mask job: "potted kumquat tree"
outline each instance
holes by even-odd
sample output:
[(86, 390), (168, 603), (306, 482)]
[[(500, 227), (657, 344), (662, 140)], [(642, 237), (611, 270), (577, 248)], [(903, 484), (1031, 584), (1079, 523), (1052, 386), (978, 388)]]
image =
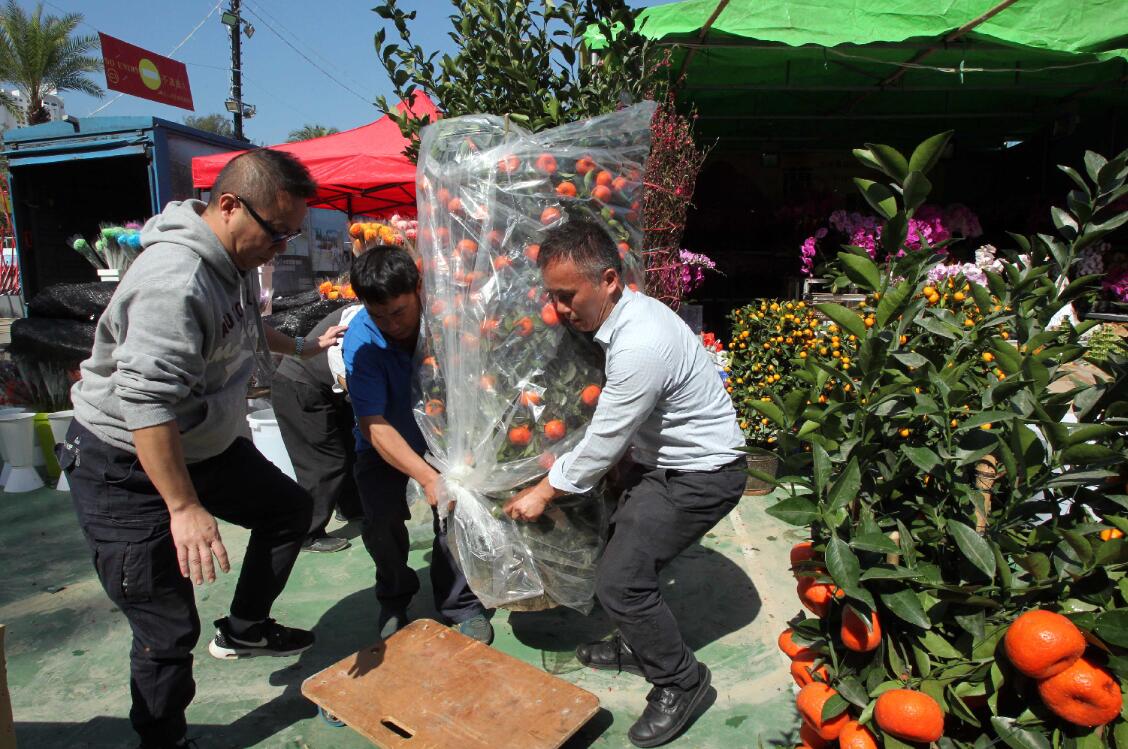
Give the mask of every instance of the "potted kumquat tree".
[(1121, 682), (1128, 676), (1128, 497), (1128, 381), (1123, 360), (1113, 354), (1095, 385), (1079, 386), (1068, 375), (1085, 351), (1078, 339), (1091, 324), (1048, 326), (1058, 309), (1095, 291), (1097, 277), (1076, 275), (1079, 252), (1128, 221), (1110, 206), (1128, 191), (1128, 152), (1110, 160), (1088, 152), (1083, 172), (1062, 167), (1076, 184), (1065, 208), (1052, 209), (1057, 235), (1012, 236), (1017, 246), (981, 272), (949, 273), (939, 281), (933, 252), (902, 252), (908, 221), (930, 191), (927, 175), (948, 138), (948, 133), (923, 142), (908, 158), (888, 146), (870, 145), (854, 153), (881, 181), (856, 180), (865, 198), (884, 220), (881, 235), (887, 261), (879, 265), (860, 247), (846, 247), (830, 265), (869, 295), (863, 310), (819, 304), (820, 311), (858, 340), (849, 371), (809, 357), (794, 375), (802, 384), (797, 394), (747, 402), (777, 430), (781, 468), (769, 513), (811, 533), (791, 554), (800, 602), (813, 616), (796, 619), (779, 641), (792, 660), (804, 735), (811, 741), (892, 748), (928, 744), (965, 749), (1128, 746)]

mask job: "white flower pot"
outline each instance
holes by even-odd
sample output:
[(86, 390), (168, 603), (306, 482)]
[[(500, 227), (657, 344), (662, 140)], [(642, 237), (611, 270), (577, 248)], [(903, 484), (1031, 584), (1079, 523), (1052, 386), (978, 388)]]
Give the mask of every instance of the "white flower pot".
[(0, 443), (11, 467), (11, 471), (4, 487), (5, 493), (18, 493), (32, 491), (44, 486), (44, 481), (34, 467), (34, 456), (36, 445), (34, 426), (35, 414), (25, 412), (0, 415)]
[[(3, 469), (0, 472), (0, 488), (4, 487), (11, 472), (11, 465), (4, 449), (3, 442), (0, 440), (0, 458), (4, 463)], [(27, 410), (22, 407), (0, 407), (0, 416), (24, 412)]]
[[(64, 442), (74, 414), (73, 410), (66, 410), (49, 414), (48, 417), (55, 446)], [(60, 470), (59, 478), (56, 487), (56, 491), (69, 491), (69, 483), (67, 479), (66, 471)]]

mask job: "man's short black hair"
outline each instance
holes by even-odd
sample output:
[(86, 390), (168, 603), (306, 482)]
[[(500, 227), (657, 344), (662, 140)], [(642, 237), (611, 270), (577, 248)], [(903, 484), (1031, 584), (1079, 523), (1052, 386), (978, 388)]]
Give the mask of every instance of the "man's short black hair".
[(621, 277), (623, 272), (622, 263), (617, 246), (607, 232), (598, 224), (590, 220), (578, 219), (569, 221), (547, 231), (542, 239), (537, 262), (540, 269), (544, 269), (551, 263), (557, 260), (567, 259), (575, 263), (584, 275), (597, 282), (607, 268), (614, 269)]
[(379, 245), (356, 257), (352, 261), (350, 273), (350, 283), (359, 300), (365, 303), (383, 304), (404, 294), (416, 292), (421, 277), (414, 259), (407, 251), (400, 247)]
[(316, 196), (317, 186), (306, 167), (296, 158), (289, 153), (265, 148), (258, 148), (240, 154), (227, 163), (218, 176), (211, 190), (211, 199), (214, 203), (222, 194), (235, 194), (248, 200), (256, 208), (277, 205), (281, 193), (287, 193), (304, 201)]

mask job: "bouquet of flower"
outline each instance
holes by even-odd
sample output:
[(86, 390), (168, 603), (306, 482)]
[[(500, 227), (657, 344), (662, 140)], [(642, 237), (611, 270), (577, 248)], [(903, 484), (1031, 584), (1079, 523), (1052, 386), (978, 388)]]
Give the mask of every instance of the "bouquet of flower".
[(413, 250), (417, 234), (417, 221), (413, 219), (407, 219), (396, 214), (386, 221), (360, 221), (352, 223), (349, 228), (349, 234), (352, 239), (352, 251), (355, 256), (375, 246), (384, 245), (403, 246)]
[[(874, 215), (838, 210), (831, 214), (828, 221), (830, 227), (821, 227), (804, 241), (800, 250), (802, 275), (812, 276), (818, 260), (826, 252), (832, 255), (843, 245), (851, 245), (863, 248), (874, 259), (885, 259), (878, 257), (882, 227), (882, 221)], [(961, 204), (953, 204), (944, 209), (927, 204), (920, 207), (909, 220), (905, 248), (912, 251), (929, 249), (944, 254), (943, 243), (955, 237), (974, 238), (982, 235), (982, 228), (975, 214)], [(899, 257), (906, 252), (904, 248), (897, 251)]]
[(619, 248), (628, 284), (641, 282), (640, 233), (633, 204), (639, 201), (653, 104), (647, 103), (594, 119), (532, 134), (504, 119), (483, 114), (442, 120), (423, 131), (419, 163), (418, 238), (426, 297), (426, 334), (421, 353), (421, 389), (416, 415), (434, 460), (458, 504), (448, 526), (461, 568), (484, 605), (529, 608), (563, 605), (588, 611), (594, 591), (594, 570), (606, 533), (607, 515), (602, 492), (556, 501), (538, 523), (515, 523), (500, 512), (505, 501), (520, 489), (540, 479), (559, 456), (579, 443), (599, 397), (602, 383), (602, 352), (587, 338), (563, 326), (543, 290), (536, 262), (543, 230), (580, 216), (600, 223)]

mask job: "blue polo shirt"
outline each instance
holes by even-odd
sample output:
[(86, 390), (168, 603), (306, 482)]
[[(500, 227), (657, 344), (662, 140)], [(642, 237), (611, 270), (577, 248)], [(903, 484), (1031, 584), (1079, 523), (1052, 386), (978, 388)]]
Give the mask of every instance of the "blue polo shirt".
[(422, 454), (426, 448), (426, 443), (416, 423), (413, 410), (412, 379), (414, 372), (411, 355), (398, 347), (389, 344), (366, 312), (361, 310), (352, 320), (342, 342), (342, 351), (349, 393), (357, 423), (355, 431), (357, 453), (374, 449), (366, 436), (361, 434), (358, 423), (363, 417), (383, 416), (416, 452)]

